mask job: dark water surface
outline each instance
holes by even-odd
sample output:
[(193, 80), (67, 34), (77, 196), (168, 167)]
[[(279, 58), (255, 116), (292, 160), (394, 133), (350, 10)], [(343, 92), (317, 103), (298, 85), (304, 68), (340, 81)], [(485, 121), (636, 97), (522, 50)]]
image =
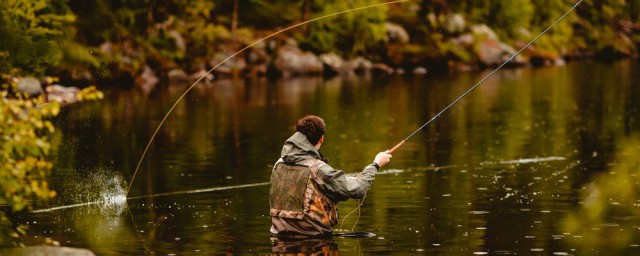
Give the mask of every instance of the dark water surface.
[[(301, 78), (273, 81), (266, 80), (224, 81), (199, 85), (180, 103), (159, 133), (148, 154), (134, 183), (126, 206), (118, 203), (148, 140), (164, 114), (186, 85), (177, 85), (145, 95), (136, 90), (108, 90), (105, 101), (68, 107), (56, 121), (53, 186), (60, 194), (54, 202), (36, 207), (40, 209), (107, 199), (111, 202), (30, 214), (21, 218), (21, 223), (29, 223), (31, 235), (57, 240), (64, 245), (89, 248), (99, 254), (169, 254), (270, 253), (273, 247), (269, 237), (268, 185), (258, 183), (268, 182), (272, 165), (278, 157), (282, 143), (293, 133), (293, 121), (306, 114), (316, 114), (325, 118), (329, 129), (322, 149), (333, 167), (354, 173), (371, 162), (376, 153), (391, 147), (452, 101), (486, 74), (480, 71), (447, 75), (430, 74), (415, 77)], [(376, 233), (375, 238), (340, 238), (316, 242), (344, 254), (410, 254), (511, 255), (640, 254), (640, 220), (631, 213), (622, 212), (593, 227), (580, 227), (567, 220), (568, 215), (590, 215), (583, 210), (587, 188), (601, 174), (639, 156), (619, 154), (625, 144), (640, 132), (640, 71), (638, 62), (626, 61), (613, 63), (582, 62), (560, 67), (502, 70), (395, 153), (392, 161), (376, 179), (360, 211), (343, 218), (357, 206), (357, 200), (340, 203), (342, 230), (358, 231)], [(592, 245), (586, 234), (601, 234), (616, 240), (620, 228), (630, 234), (622, 245)], [(219, 187), (223, 188), (147, 197), (156, 194)], [(633, 198), (628, 206), (634, 208), (638, 198)], [(229, 186), (251, 184), (237, 189)]]

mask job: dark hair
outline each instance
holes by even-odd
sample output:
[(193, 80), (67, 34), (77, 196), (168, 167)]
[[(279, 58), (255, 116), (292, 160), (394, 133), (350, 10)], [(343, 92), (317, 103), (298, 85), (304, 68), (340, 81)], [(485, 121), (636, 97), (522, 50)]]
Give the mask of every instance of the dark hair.
[(312, 145), (316, 145), (319, 141), (321, 137), (325, 134), (325, 123), (323, 119), (317, 116), (312, 115), (308, 115), (296, 121), (296, 131), (297, 131), (305, 135), (306, 137)]

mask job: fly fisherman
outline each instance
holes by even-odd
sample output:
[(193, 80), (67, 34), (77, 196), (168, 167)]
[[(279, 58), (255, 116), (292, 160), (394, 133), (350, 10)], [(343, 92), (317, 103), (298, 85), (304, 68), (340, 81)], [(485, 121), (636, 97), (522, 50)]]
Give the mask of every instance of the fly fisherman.
[(332, 234), (332, 227), (338, 223), (338, 214), (337, 203), (351, 198), (362, 199), (375, 178), (376, 171), (389, 162), (392, 156), (387, 151), (378, 153), (374, 161), (355, 176), (349, 175), (340, 170), (336, 170), (327, 164), (328, 160), (318, 151), (324, 142), (325, 122), (320, 117), (309, 115), (298, 120), (296, 124), (296, 133), (285, 142), (281, 153), (281, 157), (276, 163), (272, 171), (270, 186), (270, 213), (272, 220), (271, 235), (281, 237), (296, 237), (327, 236)]

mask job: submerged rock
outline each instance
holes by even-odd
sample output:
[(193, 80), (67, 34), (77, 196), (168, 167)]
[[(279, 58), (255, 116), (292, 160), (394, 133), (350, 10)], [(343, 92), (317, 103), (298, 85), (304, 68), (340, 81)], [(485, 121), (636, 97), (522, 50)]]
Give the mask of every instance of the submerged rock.
[(30, 247), (6, 249), (0, 250), (0, 255), (28, 256), (59, 256), (57, 255), (66, 256), (96, 256), (93, 252), (87, 249), (76, 248), (68, 247), (44, 246), (30, 246)]

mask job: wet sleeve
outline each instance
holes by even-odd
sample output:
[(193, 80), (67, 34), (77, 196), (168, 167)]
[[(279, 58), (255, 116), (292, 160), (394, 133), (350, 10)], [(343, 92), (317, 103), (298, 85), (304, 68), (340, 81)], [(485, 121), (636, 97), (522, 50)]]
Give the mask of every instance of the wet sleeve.
[(347, 174), (343, 171), (333, 169), (330, 165), (325, 165), (319, 168), (319, 174), (321, 181), (317, 182), (319, 186), (330, 198), (336, 202), (346, 200), (350, 198), (360, 199), (364, 197), (375, 177), (377, 169), (373, 164), (366, 167), (359, 173), (354, 176)]

